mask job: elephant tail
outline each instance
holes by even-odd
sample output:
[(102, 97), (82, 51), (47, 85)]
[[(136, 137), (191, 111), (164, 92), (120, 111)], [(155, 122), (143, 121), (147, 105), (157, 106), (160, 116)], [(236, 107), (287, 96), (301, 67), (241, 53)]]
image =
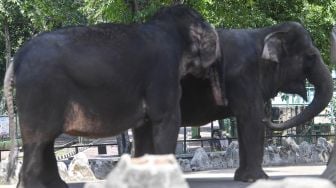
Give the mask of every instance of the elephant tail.
[(11, 180), (12, 180), (15, 175), (15, 171), (16, 167), (18, 152), (18, 144), (16, 138), (16, 132), (17, 132), (15, 123), (14, 102), (13, 98), (14, 78), (14, 66), (12, 61), (7, 68), (4, 80), (4, 95), (7, 105), (8, 111), (9, 125), (11, 144), (11, 148), (8, 160), (7, 169), (7, 175), (6, 180), (9, 184)]

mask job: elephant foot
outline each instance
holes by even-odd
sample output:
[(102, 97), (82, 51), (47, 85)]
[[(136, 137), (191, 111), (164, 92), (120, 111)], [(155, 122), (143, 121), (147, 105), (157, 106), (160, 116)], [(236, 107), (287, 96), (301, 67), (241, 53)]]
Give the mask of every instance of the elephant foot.
[(31, 181), (20, 181), (17, 186), (17, 188), (68, 188), (68, 185), (63, 181), (62, 180), (58, 181), (51, 182), (47, 183), (43, 183), (39, 181), (35, 181), (29, 180)]
[(260, 168), (241, 168), (239, 167), (236, 171), (234, 176), (234, 180), (236, 181), (249, 182), (254, 182), (259, 179), (268, 179), (268, 175)]

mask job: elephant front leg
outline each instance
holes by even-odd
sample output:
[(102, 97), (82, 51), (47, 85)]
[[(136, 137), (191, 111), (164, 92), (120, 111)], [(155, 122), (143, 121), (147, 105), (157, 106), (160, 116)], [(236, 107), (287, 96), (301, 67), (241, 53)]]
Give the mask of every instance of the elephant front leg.
[(258, 179), (267, 179), (268, 177), (262, 168), (262, 164), (264, 151), (264, 128), (258, 127), (263, 125), (255, 125), (249, 124), (242, 125), (238, 119), (239, 145), (239, 152), (240, 164), (239, 168), (235, 172), (234, 180), (238, 181), (249, 182), (253, 182)]
[(155, 154), (174, 154), (175, 152), (178, 135), (179, 130), (180, 126), (180, 114), (175, 112), (176, 113), (173, 113), (162, 121), (158, 122), (155, 124), (153, 124), (153, 139)]
[(51, 141), (29, 144), (24, 144), (23, 148), (24, 150), (24, 154), (23, 165), (20, 172), (18, 185), (16, 186), (19, 188), (68, 188), (67, 184), (61, 179), (58, 173), (57, 162), (54, 153), (53, 140)]
[(180, 109), (178, 103), (176, 106), (168, 111), (167, 111), (161, 115), (156, 114), (154, 117), (153, 115), (151, 119), (152, 125), (152, 130), (154, 154), (174, 154), (176, 146), (179, 129), (181, 120), (180, 119)]
[(141, 156), (145, 154), (171, 154), (175, 153), (176, 144), (179, 130), (180, 126), (180, 111), (178, 106), (177, 109), (169, 111), (171, 112), (163, 113), (165, 115), (160, 115), (156, 113), (151, 117), (145, 121), (144, 125), (137, 127), (133, 129), (134, 141), (135, 153), (135, 157)]
[(238, 127), (239, 155), (240, 160), (240, 164), (239, 168), (235, 172), (234, 180), (238, 181), (249, 182), (253, 182), (258, 179), (267, 179), (268, 177), (262, 168), (262, 164), (264, 152), (264, 141), (265, 127), (261, 120), (263, 116), (263, 107), (252, 108), (248, 107), (246, 111), (242, 110), (237, 117)]

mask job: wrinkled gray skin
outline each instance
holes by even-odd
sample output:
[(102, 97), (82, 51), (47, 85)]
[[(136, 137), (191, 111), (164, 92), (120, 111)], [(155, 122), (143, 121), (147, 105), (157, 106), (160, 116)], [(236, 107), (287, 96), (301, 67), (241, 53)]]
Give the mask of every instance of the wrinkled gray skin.
[[(322, 175), (323, 178), (326, 178), (330, 180), (335, 184), (336, 184), (336, 137), (334, 143), (334, 144), (331, 156), (328, 162), (327, 168)], [(336, 26), (335, 26), (332, 31), (331, 36), (331, 47), (332, 45), (331, 52), (331, 60), (335, 65), (336, 63)]]
[[(130, 25), (116, 24), (103, 24), (87, 27), (82, 26), (65, 28), (55, 31), (40, 34), (29, 41), (19, 50), (14, 59), (14, 64), (10, 66), (6, 74), (5, 83), (5, 93), (8, 98), (12, 89), (11, 84), (15, 77), (16, 96), (23, 146), (24, 157), (17, 187), (23, 188), (66, 188), (66, 184), (59, 176), (53, 147), (55, 138), (63, 133), (79, 136), (104, 137), (115, 135), (130, 128), (134, 128), (135, 147), (137, 156), (143, 155), (149, 150), (155, 154), (163, 154), (174, 153), (180, 122), (180, 109), (179, 102), (181, 94), (180, 79), (187, 74), (194, 74), (198, 76), (220, 56), (219, 49), (218, 36), (216, 30), (207, 23), (198, 12), (185, 6), (180, 5), (161, 9), (147, 23)], [(10, 97), (8, 107), (13, 107)], [(13, 114), (13, 108), (8, 111)]]
[[(237, 118), (240, 165), (235, 174), (234, 179), (240, 181), (254, 181), (258, 179), (268, 177), (262, 168), (262, 164), (264, 149), (264, 139), (265, 127), (268, 126), (276, 130), (282, 130), (300, 125), (310, 120), (327, 106), (332, 96), (333, 85), (331, 76), (327, 67), (323, 62), (319, 51), (313, 44), (310, 36), (300, 23), (288, 22), (270, 27), (258, 29), (237, 29), (230, 30), (218, 29), (222, 57), (221, 61), (225, 80), (225, 91), (228, 101), (228, 106), (217, 106), (213, 99), (209, 80), (201, 79), (189, 76), (182, 79), (182, 95), (181, 104), (182, 124), (189, 126), (202, 125), (211, 121), (233, 116)], [(266, 108), (269, 100), (279, 92), (297, 94), (306, 99), (305, 79), (315, 86), (315, 95), (311, 104), (300, 114), (281, 124), (271, 124)]]

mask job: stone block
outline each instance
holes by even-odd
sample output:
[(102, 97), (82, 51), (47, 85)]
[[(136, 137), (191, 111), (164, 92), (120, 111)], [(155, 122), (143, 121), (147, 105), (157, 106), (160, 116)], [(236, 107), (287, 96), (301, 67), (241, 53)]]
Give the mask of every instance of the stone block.
[(195, 152), (193, 157), (191, 161), (191, 166), (192, 170), (196, 170), (194, 171), (201, 170), (206, 170), (211, 168), (211, 165), (210, 160), (207, 154), (203, 148), (198, 148)]
[(122, 188), (187, 188), (189, 187), (183, 176), (182, 172), (174, 156), (175, 155), (146, 155), (142, 157), (130, 159), (132, 158), (128, 154), (124, 154), (121, 158), (117, 165), (113, 170), (107, 177), (104, 185), (90, 184), (85, 185), (85, 188), (107, 188), (111, 187)]
[(72, 181), (89, 181), (96, 180), (95, 176), (91, 169), (88, 159), (84, 153), (81, 152), (74, 156), (74, 157), (69, 166), (68, 170), (69, 180)]

